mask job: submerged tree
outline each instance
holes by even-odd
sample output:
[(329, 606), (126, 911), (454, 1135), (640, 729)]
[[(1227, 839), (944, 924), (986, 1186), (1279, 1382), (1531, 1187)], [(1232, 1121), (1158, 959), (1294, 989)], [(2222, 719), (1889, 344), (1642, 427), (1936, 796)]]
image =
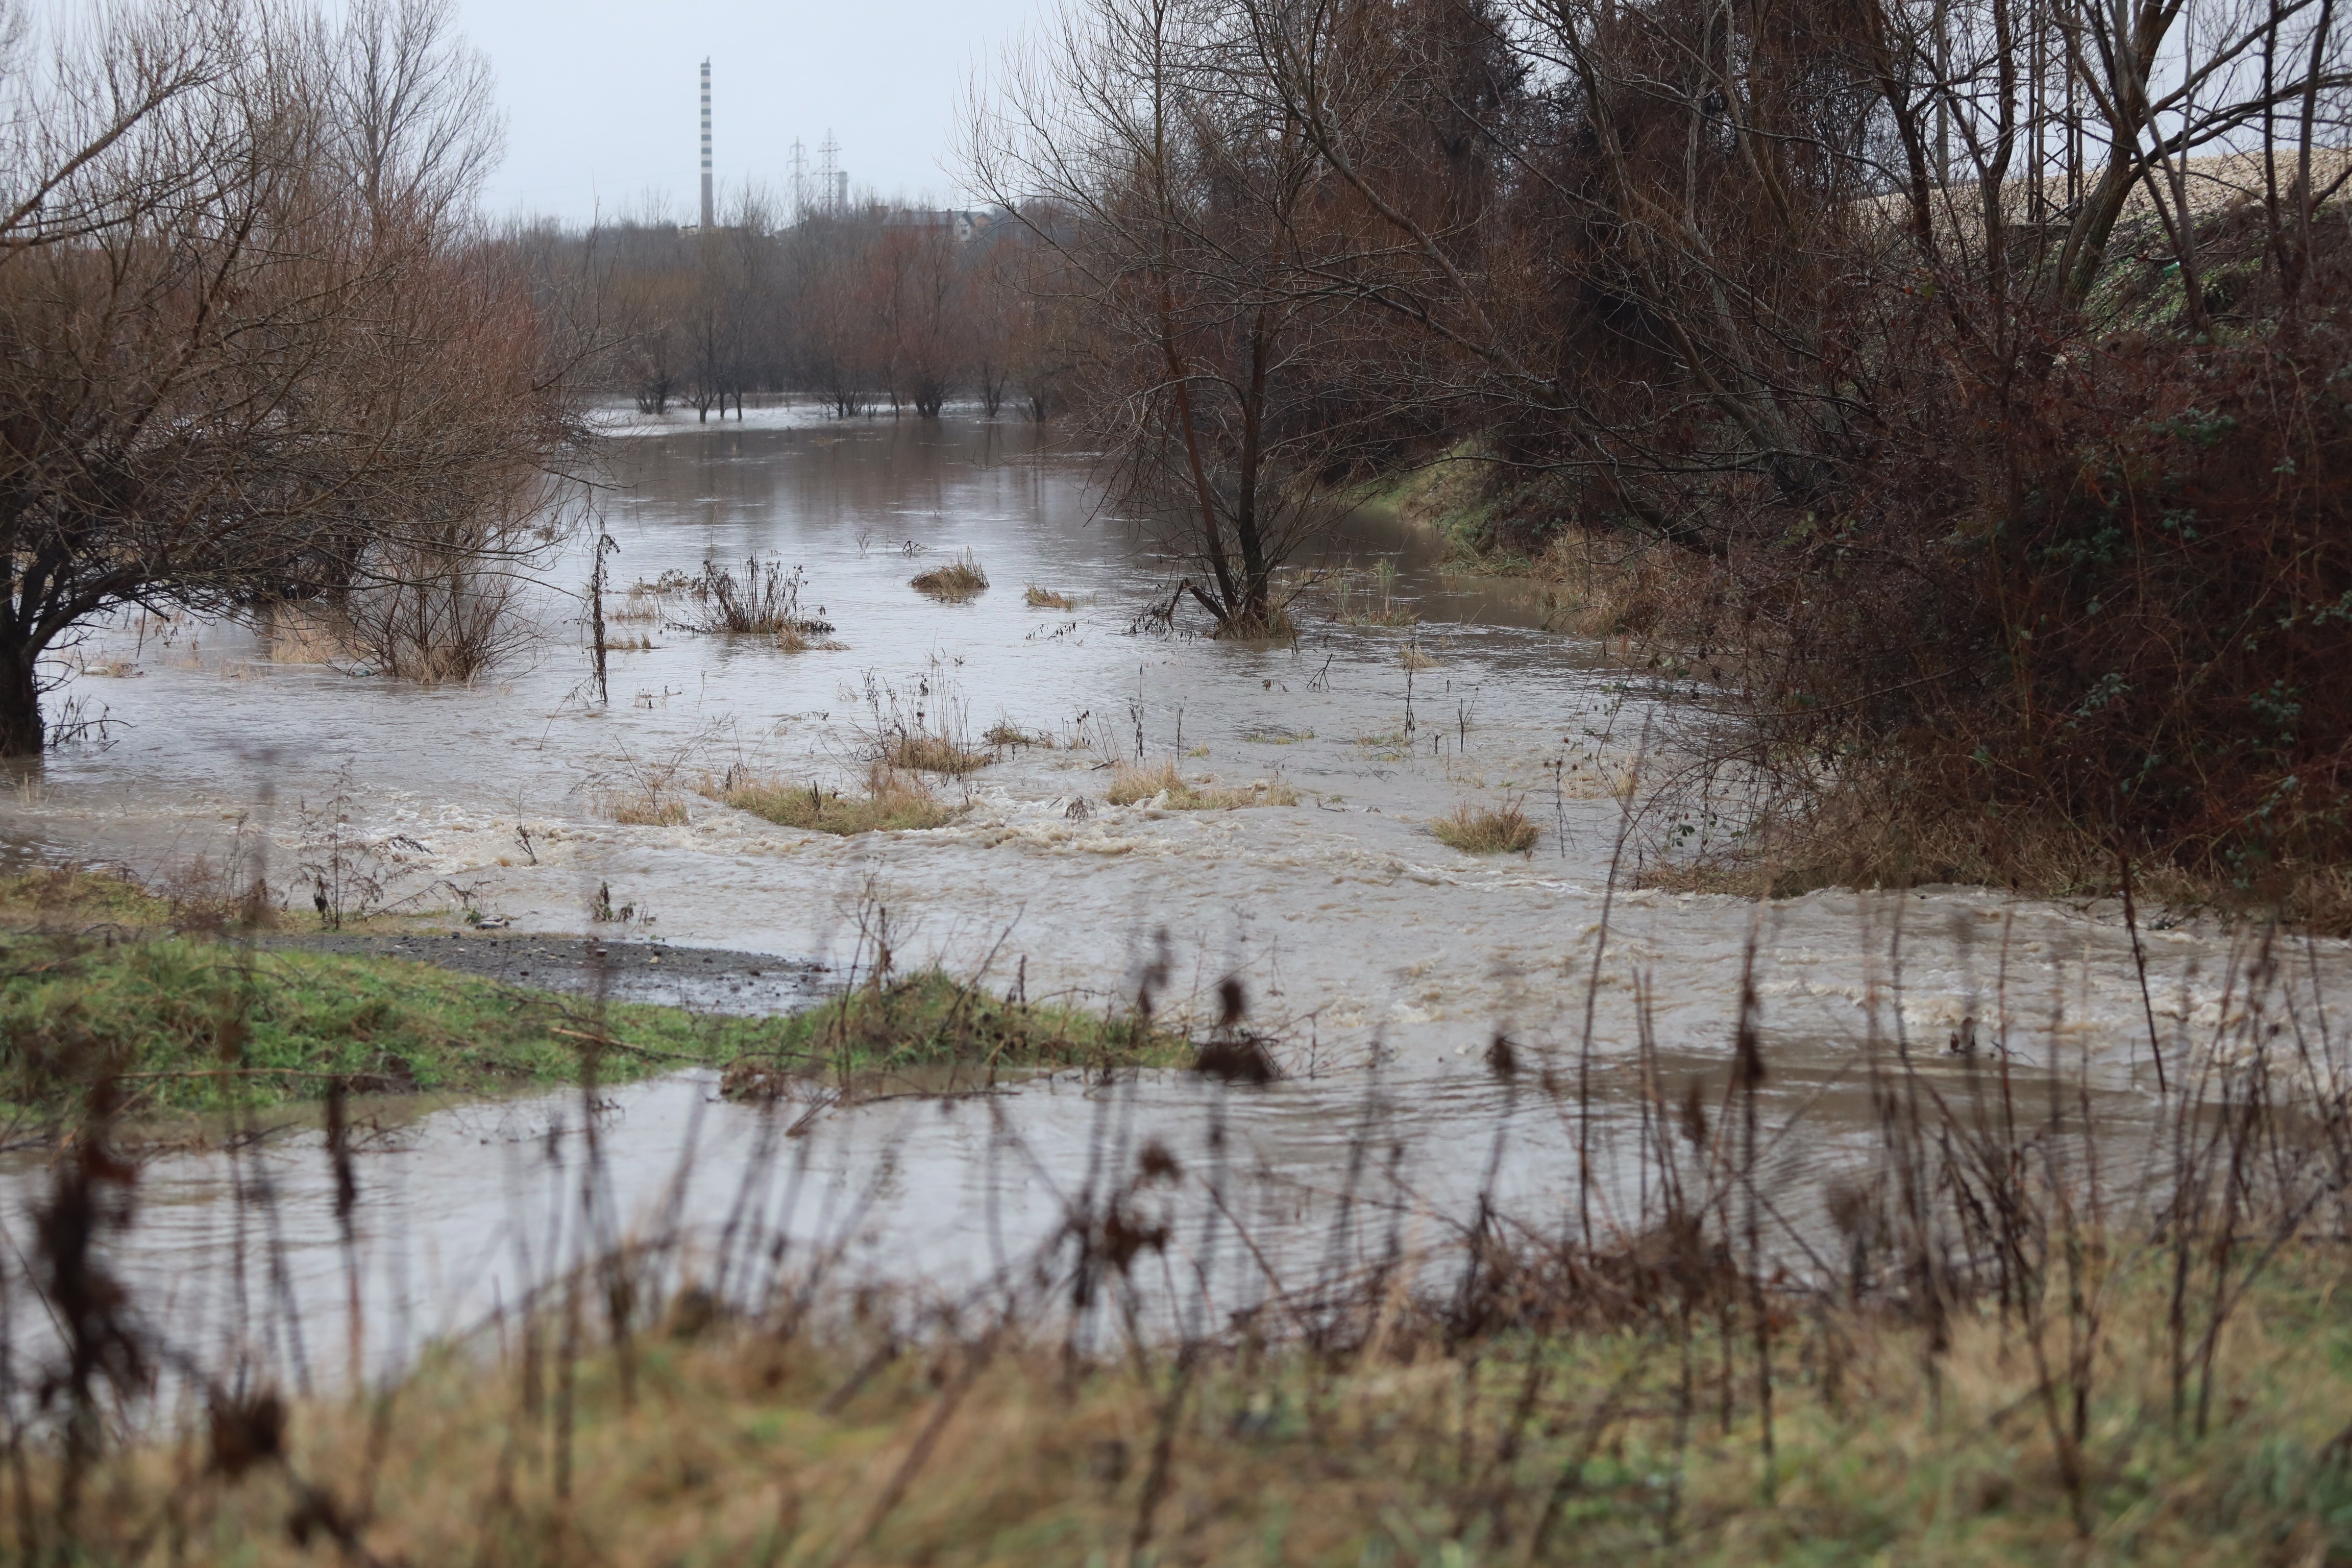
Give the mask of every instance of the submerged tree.
[(1362, 214), (1334, 180), (1297, 117), (1249, 79), (1249, 15), (1231, 7), (1141, 0), (1099, 0), (1070, 14), (1046, 47), (1024, 62), (994, 110), (981, 117), (970, 153), (975, 183), (1022, 217), (1054, 265), (1039, 270), (1087, 320), (1081, 396), (1105, 443), (1115, 496), (1191, 569), (1181, 585), (1227, 635), (1263, 636), (1283, 621), (1277, 571), (1340, 510), (1317, 481), (1346, 469), (1363, 428), (1345, 399), (1334, 397), (1382, 347), (1358, 330), (1365, 317), (1326, 308), (1330, 288), (1318, 275), (1356, 248)]
[(582, 430), (518, 266), (467, 226), (473, 190), (496, 142), (478, 61), (451, 37), (446, 0), (366, 0), (335, 22), (218, 1), (109, 13), (88, 47), (37, 63), (19, 28), (0, 64), (0, 543), (9, 568), (0, 616), (0, 755), (41, 750), (40, 659), (95, 620), (130, 605), (255, 618), (291, 600), (346, 628), (377, 668), (440, 678), (473, 672), (448, 631), (468, 624), (478, 651), (485, 589), (545, 545), (558, 459)]

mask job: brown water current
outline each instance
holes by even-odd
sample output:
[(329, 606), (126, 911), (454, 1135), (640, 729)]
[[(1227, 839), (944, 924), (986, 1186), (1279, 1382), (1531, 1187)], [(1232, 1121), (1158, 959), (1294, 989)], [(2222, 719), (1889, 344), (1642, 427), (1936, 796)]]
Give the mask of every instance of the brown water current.
[[(961, 420), (838, 423), (784, 418), (617, 436), (608, 500), (614, 637), (653, 645), (611, 654), (610, 705), (593, 700), (581, 627), (584, 550), (549, 564), (535, 658), (473, 687), (423, 689), (345, 673), (231, 627), (140, 621), (91, 638), (52, 700), (106, 715), (110, 743), (67, 747), (5, 799), (4, 831), (20, 857), (123, 863), (145, 874), (234, 854), (287, 887), (343, 788), (348, 837), (399, 898), (475, 910), (517, 932), (583, 932), (600, 900), (635, 912), (610, 935), (851, 965), (886, 910), (894, 958), (1108, 1002), (1165, 955), (1171, 1006), (1210, 1014), (1222, 976), (1243, 977), (1257, 1025), (1283, 1036), (1295, 1081), (1255, 1095), (1168, 1076), (1116, 1090), (1055, 1079), (974, 1103), (898, 1102), (833, 1113), (811, 1169), (841, 1200), (810, 1234), (857, 1221), (898, 1274), (966, 1271), (1048, 1224), (1054, 1195), (1103, 1148), (1106, 1112), (1205, 1160), (1211, 1125), (1231, 1125), (1222, 1157), (1328, 1195), (1377, 1095), (1387, 1144), (1408, 1146), (1434, 1210), (1457, 1205), (1496, 1177), (1524, 1201), (1557, 1205), (1577, 1154), (1554, 1100), (1492, 1081), (1483, 1057), (1497, 1029), (1556, 1065), (1591, 1055), (1622, 1125), (1643, 994), (1659, 1050), (1695, 1075), (1727, 1059), (1748, 945), (1776, 1091), (1808, 1120), (1786, 1149), (1793, 1186), (1868, 1142), (1855, 1076), (1869, 1045), (1930, 1057), (2009, 1031), (2018, 1071), (2084, 1074), (2126, 1124), (2149, 1085), (2148, 1015), (2168, 1052), (2190, 1062), (2231, 1022), (2254, 938), (2195, 921), (2144, 928), (2147, 994), (2120, 915), (1958, 889), (1872, 896), (1832, 891), (1772, 904), (1609, 887), (1625, 812), (1622, 794), (1680, 723), (1591, 644), (1550, 632), (1523, 584), (1441, 574), (1430, 541), (1380, 519), (1360, 520), (1316, 565), (1365, 573), (1386, 558), (1416, 627), (1342, 624), (1320, 588), (1300, 600), (1297, 640), (1261, 647), (1130, 630), (1175, 574), (1030, 427)], [(436, 1111), (371, 1156), (370, 1221), (391, 1307), (425, 1329), (471, 1320), (527, 1279), (561, 1099)], [(948, 827), (845, 838), (781, 828), (695, 792), (734, 767), (850, 785), (892, 723), (981, 741), (999, 722), (1047, 737), (940, 788), (970, 807)], [(612, 1095), (604, 1146), (619, 1225), (670, 1191), (690, 1122), (705, 1144), (684, 1204), (708, 1219), (726, 1208), (757, 1121), (690, 1075)], [(677, 630), (683, 600), (624, 590), (753, 556), (798, 567), (840, 647), (786, 654), (766, 639)], [(140, 1267), (216, 1294), (228, 1175), (219, 1155), (189, 1154), (151, 1168)], [(1106, 801), (1114, 762), (1140, 760), (1224, 786), (1289, 785), (1298, 804), (1198, 812)], [(1518, 800), (1544, 833), (1532, 856), (1474, 857), (1439, 844), (1428, 824), (1460, 805)], [(2276, 951), (2310, 1020), (2352, 1016), (2352, 952), (2296, 938)], [(320, 1162), (297, 1141), (278, 1153), (297, 1252), (328, 1246)], [(908, 587), (913, 574), (968, 549), (992, 584), (968, 604), (938, 604)], [(682, 822), (625, 826), (611, 806), (646, 795), (683, 805)], [(1028, 607), (1029, 584), (1075, 598), (1072, 610)], [(1285, 1224), (1313, 1246), (1312, 1203)]]

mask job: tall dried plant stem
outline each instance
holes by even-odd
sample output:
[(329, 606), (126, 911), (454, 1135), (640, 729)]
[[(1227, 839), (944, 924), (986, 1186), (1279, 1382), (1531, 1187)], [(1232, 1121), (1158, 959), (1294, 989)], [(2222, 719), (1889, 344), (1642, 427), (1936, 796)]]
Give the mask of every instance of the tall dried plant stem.
[(1767, 1507), (1775, 1503), (1777, 1483), (1769, 1311), (1761, 1252), (1761, 1195), (1758, 1186), (1759, 1143), (1758, 1096), (1766, 1076), (1760, 1050), (1755, 964), (1764, 910), (1759, 901), (1744, 951), (1735, 1066), (1741, 1102), (1743, 1145), (1741, 1155), (1748, 1281), (1756, 1352), (1762, 1468), (1762, 1495)]

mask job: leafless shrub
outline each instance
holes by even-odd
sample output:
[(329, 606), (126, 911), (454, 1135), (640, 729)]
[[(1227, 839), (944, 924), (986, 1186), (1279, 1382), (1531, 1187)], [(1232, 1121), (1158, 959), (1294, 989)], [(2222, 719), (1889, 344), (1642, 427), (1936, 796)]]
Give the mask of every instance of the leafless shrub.
[(728, 569), (709, 562), (685, 589), (700, 608), (685, 624), (688, 629), (710, 633), (758, 634), (775, 637), (780, 647), (795, 652), (814, 647), (838, 647), (818, 641), (835, 628), (822, 618), (822, 605), (814, 615), (804, 612), (800, 599), (805, 584), (805, 568), (797, 565), (787, 571), (778, 563), (750, 558), (740, 579)]

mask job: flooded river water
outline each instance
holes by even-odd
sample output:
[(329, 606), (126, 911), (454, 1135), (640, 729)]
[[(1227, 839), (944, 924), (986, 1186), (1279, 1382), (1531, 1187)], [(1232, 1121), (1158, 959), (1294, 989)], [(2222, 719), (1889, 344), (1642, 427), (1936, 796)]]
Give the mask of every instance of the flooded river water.
[[(66, 749), (5, 801), (5, 831), (22, 856), (124, 863), (145, 875), (233, 854), (285, 872), (336, 795), (394, 894), (446, 908), (455, 890), (516, 931), (582, 932), (599, 897), (653, 918), (615, 934), (848, 964), (881, 909), (900, 965), (933, 961), (1030, 991), (1118, 998), (1164, 952), (1177, 1005), (1208, 1009), (1223, 975), (1244, 977), (1258, 1024), (1283, 1037), (1291, 1081), (1260, 1092), (1160, 1079), (1112, 1091), (1060, 1079), (976, 1104), (893, 1102), (836, 1112), (814, 1136), (824, 1180), (869, 1194), (808, 1225), (864, 1226), (890, 1271), (936, 1274), (1051, 1228), (1057, 1194), (1099, 1150), (1106, 1093), (1136, 1126), (1205, 1159), (1211, 1125), (1230, 1126), (1227, 1159), (1284, 1176), (1302, 1237), (1360, 1138), (1377, 1062), (1382, 1137), (1403, 1146), (1433, 1207), (1462, 1204), (1495, 1172), (1528, 1202), (1556, 1202), (1577, 1153), (1557, 1106), (1492, 1080), (1482, 1058), (1497, 1029), (1559, 1063), (1591, 1047), (1603, 1095), (1632, 1115), (1626, 1067), (1645, 1012), (1660, 1053), (1696, 1074), (1727, 1058), (1747, 950), (1783, 1108), (1813, 1118), (1780, 1152), (1793, 1184), (1864, 1132), (1835, 1110), (1873, 1037), (1931, 1056), (2006, 1013), (2024, 1070), (2084, 1071), (2126, 1120), (2147, 1087), (2148, 1024), (2184, 1054), (2215, 1037), (2242, 984), (2246, 939), (2192, 922), (2146, 931), (2147, 992), (2119, 915), (1954, 889), (1871, 898), (1832, 891), (1769, 905), (1609, 887), (1623, 813), (1617, 788), (1643, 760), (1645, 704), (1591, 645), (1549, 632), (1523, 585), (1440, 575), (1427, 541), (1371, 521), (1332, 545), (1335, 564), (1392, 561), (1417, 628), (1344, 625), (1310, 595), (1296, 642), (1257, 647), (1131, 630), (1173, 574), (1124, 523), (1097, 514), (1084, 467), (1018, 425), (772, 419), (766, 425), (646, 429), (616, 437), (607, 514), (615, 587), (756, 556), (799, 567), (842, 647), (787, 655), (766, 643), (620, 620), (608, 703), (593, 700), (575, 599), (542, 595), (546, 637), (529, 663), (470, 688), (420, 689), (289, 661), (231, 627), (126, 626), (92, 641), (59, 699), (106, 713), (112, 743)], [(428, 1327), (467, 1320), (520, 1288), (542, 1179), (521, 1177), (568, 1100), (437, 1110), (369, 1156), (370, 1225), (388, 1300)], [(845, 838), (785, 830), (693, 793), (694, 781), (740, 765), (834, 784), (859, 779), (876, 731), (915, 716), (974, 740), (1000, 721), (1049, 736), (970, 775), (970, 810), (940, 830)], [(689, 1076), (613, 1096), (603, 1142), (622, 1213), (668, 1193), (689, 1121), (704, 1150), (687, 1205), (720, 1205), (757, 1121)], [(150, 1166), (142, 1262), (200, 1294), (227, 1235), (222, 1157), (192, 1152)], [(1201, 813), (1106, 803), (1112, 762), (1165, 760), (1223, 785), (1286, 782), (1299, 804)], [(1476, 858), (1440, 845), (1428, 824), (1457, 805), (1519, 799), (1544, 830), (1533, 855)], [(281, 1152), (289, 1241), (304, 1257), (331, 1237), (320, 1162), (296, 1140)], [(2306, 1001), (2344, 1015), (2352, 969), (2344, 943), (2296, 943), (2290, 967)], [(992, 582), (970, 604), (938, 605), (908, 586), (925, 564), (969, 549)], [(683, 823), (623, 826), (609, 803), (648, 787), (686, 804)], [(1076, 599), (1076, 609), (1030, 608), (1030, 584)], [(551, 570), (564, 593), (585, 578), (584, 554)]]

